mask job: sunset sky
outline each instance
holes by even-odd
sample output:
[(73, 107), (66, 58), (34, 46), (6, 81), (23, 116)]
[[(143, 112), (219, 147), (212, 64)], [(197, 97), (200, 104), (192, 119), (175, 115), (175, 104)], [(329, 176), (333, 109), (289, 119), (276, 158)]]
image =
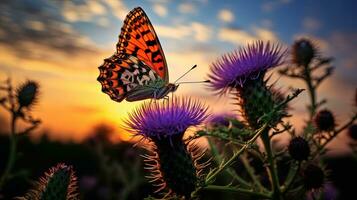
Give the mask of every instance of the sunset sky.
[[(357, 59), (356, 55), (357, 41), (356, 1), (300, 1), (295, 0), (259, 1), (220, 1), (206, 0), (184, 1), (163, 0), (127, 1), (113, 0), (65, 1), (25, 0), (16, 1), (2, 0), (0, 6), (0, 79), (5, 80), (9, 75), (16, 84), (29, 79), (37, 80), (41, 85), (41, 93), (40, 100), (34, 110), (34, 116), (41, 118), (43, 122), (40, 133), (45, 130), (51, 133), (50, 138), (65, 140), (80, 140), (89, 135), (95, 125), (105, 123), (117, 128), (118, 135), (123, 134), (120, 127), (127, 114), (142, 102), (131, 103), (127, 102), (118, 103), (111, 100), (106, 94), (102, 93), (100, 83), (95, 80), (99, 74), (98, 67), (104, 59), (112, 55), (126, 14), (135, 7), (139, 6), (143, 8), (149, 17), (160, 39), (169, 67), (170, 81), (173, 81), (196, 63), (199, 67), (184, 78), (189, 81), (206, 79), (210, 63), (223, 54), (257, 39), (278, 42), (286, 46), (291, 45), (296, 38), (307, 37), (313, 39), (320, 48), (320, 54), (334, 57), (335, 75), (320, 87), (320, 98), (328, 98), (327, 107), (334, 111), (339, 123), (351, 115), (352, 100), (357, 83)], [(204, 85), (194, 84), (180, 85), (175, 95), (187, 95), (199, 98), (211, 105), (211, 113), (216, 114), (231, 111), (234, 100), (224, 97), (216, 97)], [(292, 104), (294, 117), (291, 119), (299, 129), (307, 116), (305, 109), (307, 96), (303, 95)], [(287, 91), (288, 86), (305, 87), (302, 83), (285, 79), (275, 75), (274, 80), (280, 78), (277, 84)], [(9, 116), (0, 111), (3, 124)]]

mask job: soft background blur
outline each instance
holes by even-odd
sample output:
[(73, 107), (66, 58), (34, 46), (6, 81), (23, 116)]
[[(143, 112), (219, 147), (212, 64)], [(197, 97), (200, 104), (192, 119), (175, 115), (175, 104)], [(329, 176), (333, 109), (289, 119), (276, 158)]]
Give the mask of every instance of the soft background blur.
[[(303, 36), (313, 39), (319, 47), (322, 55), (335, 57), (336, 73), (319, 90), (319, 99), (328, 98), (329, 102), (325, 105), (332, 110), (340, 122), (349, 116), (357, 80), (356, 54), (357, 40), (356, 1), (302, 1), (292, 0), (260, 1), (219, 1), (205, 0), (185, 1), (155, 0), (139, 1), (97, 0), (84, 1), (2, 0), (0, 6), (0, 79), (5, 80), (9, 75), (16, 84), (30, 78), (41, 83), (41, 98), (34, 110), (34, 116), (41, 118), (43, 122), (40, 130), (33, 134), (35, 138), (42, 134), (47, 133), (50, 139), (65, 141), (81, 141), (93, 133), (93, 128), (102, 123), (114, 128), (116, 133), (112, 140), (130, 139), (120, 128), (128, 113), (141, 103), (114, 102), (105, 94), (101, 92), (101, 86), (96, 80), (99, 73), (97, 67), (102, 64), (103, 59), (112, 55), (126, 14), (135, 7), (140, 6), (146, 11), (157, 33), (163, 47), (169, 67), (170, 81), (173, 81), (193, 65), (198, 64), (198, 68), (184, 78), (190, 81), (203, 80), (206, 76), (210, 63), (223, 54), (257, 39), (275, 41), (287, 46), (292, 44), (294, 40)], [(217, 98), (201, 84), (187, 84), (181, 85), (175, 95), (186, 95), (201, 98), (211, 106), (212, 113), (230, 112), (232, 100), (225, 97)], [(293, 123), (301, 131), (302, 122), (307, 116), (305, 109), (307, 97), (306, 93), (293, 102)], [(279, 79), (277, 84), (286, 91), (289, 86), (304, 87), (302, 83), (284, 79), (275, 75), (274, 80)], [(7, 113), (0, 112), (1, 132), (6, 132), (8, 121)], [(334, 148), (340, 150), (344, 148), (345, 135), (341, 133)]]

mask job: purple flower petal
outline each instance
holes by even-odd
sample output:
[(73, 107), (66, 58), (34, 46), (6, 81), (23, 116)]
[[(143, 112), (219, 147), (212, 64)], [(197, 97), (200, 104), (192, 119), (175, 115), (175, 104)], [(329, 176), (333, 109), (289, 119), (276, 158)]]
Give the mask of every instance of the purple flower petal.
[(128, 127), (128, 130), (135, 134), (138, 134), (147, 137), (151, 138), (153, 137), (158, 138), (163, 137), (167, 137), (178, 134), (183, 134), (188, 127), (198, 125), (200, 124), (208, 117), (206, 113), (208, 108), (202, 104), (198, 101), (193, 100), (189, 98), (173, 98), (173, 99), (156, 103), (145, 103), (131, 114), (129, 115), (129, 119), (126, 123)]
[(228, 92), (232, 87), (243, 86), (246, 79), (254, 79), (260, 75), (260, 73), (270, 68), (272, 68), (282, 64), (282, 59), (286, 51), (282, 51), (281, 46), (279, 45), (271, 45), (268, 41), (265, 45), (262, 41), (258, 41), (250, 45), (245, 48), (238, 49), (228, 54), (222, 56), (222, 57), (212, 64), (210, 71), (209, 77), (210, 81), (210, 87), (214, 90), (221, 94)]

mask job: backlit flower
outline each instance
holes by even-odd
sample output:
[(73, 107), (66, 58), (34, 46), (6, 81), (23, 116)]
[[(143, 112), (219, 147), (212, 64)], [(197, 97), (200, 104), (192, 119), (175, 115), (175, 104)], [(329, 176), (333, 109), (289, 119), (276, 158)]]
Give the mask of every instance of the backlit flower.
[(210, 83), (210, 87), (214, 90), (221, 94), (227, 92), (230, 88), (244, 87), (245, 80), (253, 79), (257, 78), (261, 73), (263, 73), (270, 68), (272, 68), (282, 64), (282, 60), (285, 53), (282, 49), (280, 45), (275, 45), (268, 42), (265, 45), (262, 41), (258, 41), (254, 43), (247, 46), (247, 47), (238, 49), (221, 57), (217, 61), (212, 64), (209, 75)]
[(195, 126), (201, 124), (207, 117), (207, 107), (202, 104), (198, 101), (187, 98), (174, 98), (167, 101), (163, 101), (162, 103), (151, 103), (149, 102), (145, 103), (139, 108), (131, 114), (129, 115), (129, 119), (127, 123), (129, 130), (135, 134), (141, 135), (152, 139), (157, 138), (168, 137), (176, 135), (182, 135), (191, 126)]

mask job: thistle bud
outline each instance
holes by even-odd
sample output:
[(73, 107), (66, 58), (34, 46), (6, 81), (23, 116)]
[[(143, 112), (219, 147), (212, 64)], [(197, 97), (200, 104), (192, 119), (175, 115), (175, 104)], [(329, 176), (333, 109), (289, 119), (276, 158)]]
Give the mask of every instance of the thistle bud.
[(320, 111), (315, 115), (314, 121), (316, 128), (320, 131), (330, 131), (334, 130), (335, 126), (335, 120), (333, 115), (329, 110), (325, 109)]
[(37, 102), (39, 91), (39, 85), (37, 82), (33, 81), (28, 81), (19, 86), (19, 87), (17, 90), (17, 100), (19, 104), (20, 108), (25, 107), (29, 108)]
[(304, 184), (306, 189), (309, 190), (314, 189), (318, 189), (322, 187), (324, 183), (325, 179), (325, 175), (323, 169), (320, 167), (314, 164), (310, 164), (308, 165), (307, 165), (303, 172)]
[(294, 159), (298, 161), (307, 160), (307, 159), (310, 154), (310, 148), (308, 143), (304, 138), (300, 137), (296, 137), (291, 140), (289, 145), (288, 148), (290, 156)]
[(354, 140), (357, 140), (357, 124), (354, 124), (350, 126), (348, 130), (348, 133), (350, 137)]
[(46, 172), (44, 176), (40, 178), (38, 182), (35, 183), (35, 188), (29, 191), (24, 197), (19, 197), (15, 199), (22, 200), (38, 200), (42, 199), (59, 200), (78, 200), (77, 185), (77, 178), (74, 173), (72, 166), (68, 166), (62, 163), (58, 163), (55, 167), (50, 168), (48, 172)]
[(293, 62), (300, 66), (304, 66), (308, 65), (315, 56), (316, 54), (316, 49), (313, 44), (309, 40), (305, 39), (300, 39), (295, 42), (292, 47), (292, 52)]

